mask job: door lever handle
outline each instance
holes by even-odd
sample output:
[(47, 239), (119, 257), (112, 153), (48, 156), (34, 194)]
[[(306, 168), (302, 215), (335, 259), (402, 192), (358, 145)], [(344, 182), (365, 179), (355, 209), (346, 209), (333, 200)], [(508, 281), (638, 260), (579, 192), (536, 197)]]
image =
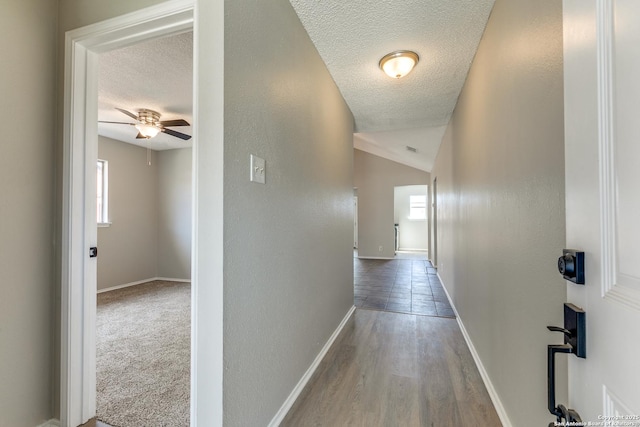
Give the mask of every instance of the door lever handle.
[(582, 423), (582, 420), (580, 415), (573, 409), (568, 409), (569, 417), (569, 421), (573, 421), (572, 420), (576, 422)]
[(548, 331), (561, 332), (563, 333), (569, 337), (573, 337), (573, 333), (567, 329), (555, 326), (547, 326)]
[(548, 409), (550, 413), (558, 417), (558, 420), (564, 416), (566, 420), (566, 408), (562, 405), (556, 406), (555, 399), (555, 357), (556, 353), (564, 353), (571, 354), (573, 350), (572, 346), (565, 344), (563, 345), (548, 345), (548, 382)]
[(586, 358), (586, 329), (585, 312), (581, 309), (570, 303), (564, 303), (564, 327), (552, 326), (547, 326), (547, 330), (555, 332), (560, 332), (564, 334), (564, 343), (571, 346), (573, 354), (580, 358)]
[[(548, 345), (547, 350), (547, 363), (548, 409), (550, 413), (556, 417), (556, 423), (549, 423), (549, 427), (560, 425), (583, 425), (579, 414), (575, 410), (568, 408), (561, 404), (556, 405), (555, 397), (555, 364), (556, 354), (560, 353), (567, 354), (573, 354), (581, 358), (586, 358), (586, 329), (585, 314), (583, 310), (569, 303), (564, 303), (564, 327), (552, 326), (546, 326), (549, 331), (564, 333), (564, 344), (558, 345)], [(565, 424), (575, 422), (581, 424)]]

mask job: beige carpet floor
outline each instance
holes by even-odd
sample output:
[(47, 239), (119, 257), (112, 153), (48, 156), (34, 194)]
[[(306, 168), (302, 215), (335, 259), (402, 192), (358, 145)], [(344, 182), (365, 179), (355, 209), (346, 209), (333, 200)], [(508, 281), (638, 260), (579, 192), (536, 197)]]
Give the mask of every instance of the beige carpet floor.
[(114, 427), (165, 426), (177, 427), (189, 425), (190, 411), (190, 283), (156, 281), (98, 294), (97, 323), (97, 411), (98, 419)]

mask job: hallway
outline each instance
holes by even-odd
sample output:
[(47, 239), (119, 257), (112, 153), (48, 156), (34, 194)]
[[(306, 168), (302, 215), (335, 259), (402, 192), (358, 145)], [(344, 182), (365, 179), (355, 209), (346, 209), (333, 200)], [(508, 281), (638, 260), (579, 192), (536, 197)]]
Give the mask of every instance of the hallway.
[(442, 317), (455, 317), (439, 278), (436, 274), (436, 270), (424, 255), (420, 256), (413, 255), (404, 257), (400, 254), (396, 259), (390, 260), (368, 259), (361, 259), (354, 257), (354, 305), (359, 308)]
[(502, 426), (456, 321), (452, 319), (357, 309), (280, 426), (438, 426), (490, 427)]

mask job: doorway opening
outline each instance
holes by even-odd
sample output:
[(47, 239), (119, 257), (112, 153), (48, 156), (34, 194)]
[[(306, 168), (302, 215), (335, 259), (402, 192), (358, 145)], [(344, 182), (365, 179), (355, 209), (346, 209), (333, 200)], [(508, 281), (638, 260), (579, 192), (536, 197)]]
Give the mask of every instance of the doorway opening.
[(395, 250), (396, 258), (407, 258), (426, 259), (428, 248), (428, 213), (427, 209), (428, 185), (406, 185), (394, 187), (394, 215), (395, 237)]
[[(64, 106), (61, 258), (60, 389), (60, 425), (66, 427), (74, 427), (85, 423), (96, 416), (96, 287), (97, 261), (89, 255), (94, 254), (97, 241), (96, 212), (96, 198), (86, 198), (87, 189), (96, 189), (96, 168), (98, 145), (98, 80), (97, 75), (99, 54), (147, 40), (190, 31), (194, 26), (194, 2), (190, 0), (170, 0), (159, 4), (66, 33), (65, 44)], [(214, 425), (222, 425), (222, 306), (219, 302), (222, 294), (222, 246), (220, 237), (223, 229), (221, 206), (223, 158), (220, 145), (208, 144), (201, 149), (197, 143), (193, 146), (192, 173), (193, 190), (191, 332), (190, 414), (192, 424), (197, 426), (197, 418), (206, 419)], [(222, 64), (198, 63), (198, 53), (194, 50), (194, 93), (198, 93), (198, 76), (204, 75), (208, 85), (216, 88), (213, 94), (208, 93), (193, 101), (194, 141), (200, 135), (210, 140), (221, 138), (221, 110), (223, 81)], [(223, 42), (219, 32), (199, 27), (198, 33), (210, 36), (209, 50), (222, 51)], [(198, 125), (199, 103), (215, 108), (214, 114), (208, 109), (207, 117), (214, 125)], [(208, 16), (222, 22), (222, 2), (213, 4), (206, 11)], [(200, 155), (204, 156), (213, 167), (205, 170), (198, 166)], [(207, 335), (199, 333), (198, 321), (208, 324)], [(204, 242), (197, 239), (199, 229), (212, 238)], [(198, 283), (203, 280), (209, 284), (204, 292), (198, 293)], [(207, 264), (198, 263), (199, 254), (207, 254)], [(206, 174), (207, 192), (198, 184)], [(207, 218), (207, 223), (198, 223), (199, 215)]]
[(358, 243), (358, 202), (357, 189), (354, 188), (353, 204), (354, 208), (354, 239), (353, 237), (354, 242), (353, 247), (354, 253), (354, 257), (357, 257)]
[[(159, 425), (188, 426), (190, 415), (190, 317), (192, 224), (193, 118), (193, 31), (188, 31), (148, 40), (98, 54), (98, 165), (104, 165), (98, 169), (98, 228), (96, 346), (96, 418), (108, 425)], [(159, 131), (154, 137), (141, 137), (140, 117), (147, 119), (149, 111), (160, 118), (150, 126)], [(87, 185), (87, 199), (95, 196)]]

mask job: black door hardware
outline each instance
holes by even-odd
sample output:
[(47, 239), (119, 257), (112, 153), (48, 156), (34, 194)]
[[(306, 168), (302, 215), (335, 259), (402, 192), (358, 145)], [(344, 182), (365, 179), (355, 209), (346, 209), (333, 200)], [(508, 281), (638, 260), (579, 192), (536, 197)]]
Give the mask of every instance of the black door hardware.
[(98, 254), (98, 250), (97, 247), (90, 247), (89, 252), (89, 257), (92, 258), (96, 258)]
[[(564, 405), (560, 404), (557, 408), (560, 415), (557, 415), (556, 421), (549, 423), (548, 427), (554, 427), (560, 425), (584, 425), (580, 416), (575, 410), (571, 409), (567, 409)], [(572, 424), (566, 424), (570, 422)]]
[(558, 269), (565, 279), (573, 282), (577, 284), (585, 284), (584, 261), (584, 252), (571, 249), (563, 249), (563, 255), (558, 260)]
[(570, 353), (574, 354), (578, 357), (582, 358), (586, 358), (586, 329), (585, 312), (578, 307), (570, 303), (564, 303), (564, 327), (551, 326), (547, 326), (548, 331), (561, 332), (564, 334), (564, 343), (569, 346), (571, 350)]
[[(548, 345), (547, 360), (548, 358), (548, 408), (550, 413), (556, 416), (558, 424), (563, 421), (570, 422), (582, 422), (578, 412), (572, 409), (568, 409), (562, 404), (556, 405), (555, 398), (555, 354), (560, 353), (573, 354), (581, 358), (586, 358), (586, 331), (585, 312), (581, 309), (570, 303), (564, 303), (564, 328), (553, 326), (546, 327), (551, 331), (564, 333), (564, 344), (560, 345)], [(555, 424), (550, 422), (549, 427)]]

